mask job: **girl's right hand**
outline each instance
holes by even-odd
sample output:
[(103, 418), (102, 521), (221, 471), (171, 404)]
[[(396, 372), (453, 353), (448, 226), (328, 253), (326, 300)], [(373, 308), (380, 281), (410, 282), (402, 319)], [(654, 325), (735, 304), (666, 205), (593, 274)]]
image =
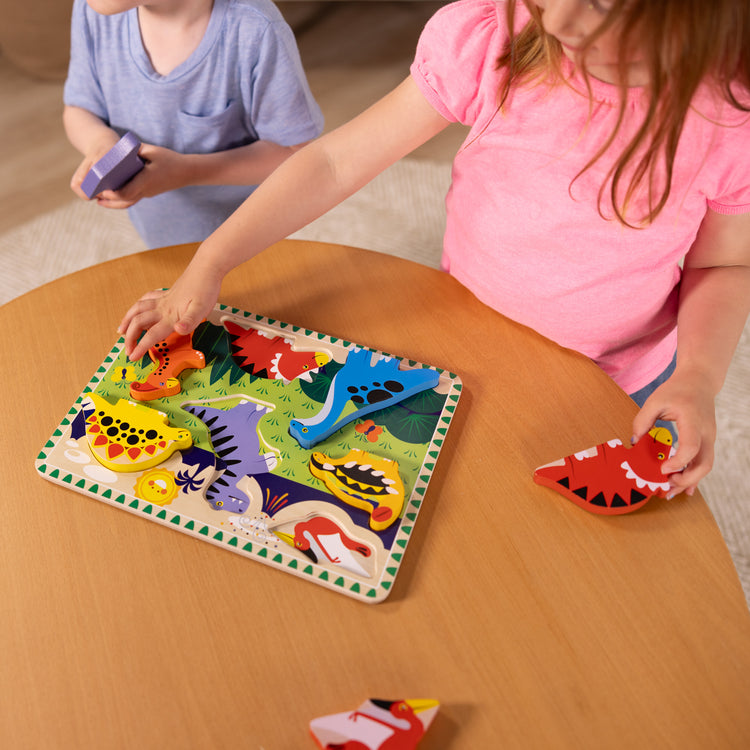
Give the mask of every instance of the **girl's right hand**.
[(715, 395), (708, 382), (700, 373), (685, 371), (678, 368), (667, 381), (657, 388), (646, 401), (633, 422), (633, 439), (636, 443), (659, 419), (676, 423), (678, 434), (677, 449), (673, 456), (661, 464), (661, 472), (668, 477), (671, 488), (670, 497), (684, 491), (689, 495), (693, 494), (700, 480), (709, 473), (713, 465), (716, 434), (715, 405)]
[(197, 326), (208, 316), (218, 299), (222, 278), (197, 268), (191, 264), (170, 290), (156, 290), (145, 294), (127, 311), (118, 328), (118, 332), (125, 337), (125, 351), (131, 361), (137, 361), (145, 355), (149, 349), (164, 339), (174, 331), (180, 334), (192, 333)]

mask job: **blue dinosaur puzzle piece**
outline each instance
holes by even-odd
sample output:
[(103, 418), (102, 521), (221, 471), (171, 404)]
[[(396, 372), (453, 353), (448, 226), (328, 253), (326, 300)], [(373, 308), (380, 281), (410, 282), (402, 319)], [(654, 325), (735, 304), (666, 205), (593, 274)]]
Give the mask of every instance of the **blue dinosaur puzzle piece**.
[[(435, 387), (439, 381), (439, 373), (435, 370), (423, 368), (408, 370), (399, 370), (399, 362), (396, 358), (373, 354), (367, 350), (355, 348), (348, 353), (345, 364), (334, 376), (323, 407), (317, 415), (304, 419), (292, 419), (288, 431), (304, 449), (309, 449), (335, 432), (346, 424), (366, 414), (388, 407), (422, 391)], [(345, 414), (346, 407), (349, 402), (354, 403), (355, 410)]]
[(144, 167), (144, 162), (137, 154), (142, 143), (131, 132), (127, 132), (109, 151), (90, 168), (81, 184), (81, 188), (88, 198), (93, 197), (104, 190), (117, 190), (122, 186)]
[(257, 429), (259, 421), (270, 409), (250, 401), (243, 401), (227, 411), (206, 406), (188, 404), (183, 407), (203, 422), (209, 430), (212, 448), (222, 461), (225, 468), (224, 473), (206, 490), (206, 499), (215, 510), (222, 510), (241, 514), (249, 507), (249, 497), (237, 486), (245, 477), (269, 472), (276, 463), (260, 453), (260, 441)]

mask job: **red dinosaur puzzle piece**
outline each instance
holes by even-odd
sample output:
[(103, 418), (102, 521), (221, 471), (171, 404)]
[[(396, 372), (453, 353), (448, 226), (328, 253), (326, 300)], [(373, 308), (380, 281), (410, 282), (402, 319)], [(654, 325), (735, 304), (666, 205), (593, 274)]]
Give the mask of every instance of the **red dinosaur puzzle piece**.
[(130, 394), (132, 398), (141, 401), (148, 401), (173, 395), (180, 392), (181, 388), (177, 375), (186, 369), (202, 369), (206, 363), (204, 354), (192, 348), (192, 334), (181, 335), (174, 332), (164, 340), (158, 343), (148, 351), (149, 355), (156, 366), (148, 376), (144, 382), (133, 382), (130, 386)]
[(534, 481), (538, 484), (552, 488), (582, 508), (597, 514), (614, 515), (632, 512), (642, 507), (653, 496), (666, 497), (670, 490), (669, 477), (661, 473), (661, 464), (672, 454), (672, 435), (664, 428), (654, 428), (631, 448), (625, 448), (619, 440), (613, 440), (538, 468), (534, 474)]
[(439, 701), (430, 699), (392, 701), (388, 700), (371, 699), (366, 701), (355, 710), (321, 717), (310, 722), (310, 732), (318, 747), (324, 750), (414, 750), (430, 725), (440, 706)]
[(328, 355), (322, 352), (307, 350), (295, 350), (293, 341), (278, 335), (273, 336), (253, 328), (246, 329), (226, 319), (223, 325), (232, 337), (234, 356), (241, 368), (252, 374), (274, 379), (282, 379), (287, 383), (298, 378), (310, 380), (312, 374), (329, 361)]

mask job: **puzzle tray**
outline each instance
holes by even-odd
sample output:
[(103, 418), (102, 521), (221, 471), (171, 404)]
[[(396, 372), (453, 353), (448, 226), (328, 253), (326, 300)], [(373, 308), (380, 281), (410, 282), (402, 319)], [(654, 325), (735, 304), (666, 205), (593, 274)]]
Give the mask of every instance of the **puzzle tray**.
[[(290, 420), (320, 414), (333, 378), (353, 349), (370, 351), (375, 362), (390, 355), (317, 332), (219, 304), (193, 335), (192, 346), (205, 354), (206, 367), (181, 372), (179, 393), (143, 403), (132, 401), (130, 383), (144, 381), (157, 365), (147, 355), (139, 364), (128, 361), (120, 338), (38, 455), (35, 469), (46, 479), (131, 513), (365, 602), (382, 602), (392, 589), (463, 387), (458, 375), (396, 356), (399, 370), (429, 369), (439, 373), (438, 385), (390, 406), (355, 418), (311, 449), (305, 449), (289, 433)], [(114, 471), (98, 460), (85, 426), (95, 419), (93, 399), (106, 399), (107, 409), (119, 403), (159, 412), (170, 429), (190, 432), (192, 447), (178, 450), (141, 470)], [(313, 458), (336, 474), (341, 467), (394, 472), (403, 485), (402, 503), (388, 527), (377, 528), (375, 512), (364, 503), (345, 502), (311, 472)], [(238, 408), (262, 414), (254, 430), (232, 436), (238, 452), (261, 464), (260, 472), (239, 477), (229, 490), (224, 486), (225, 501), (216, 499), (230, 466), (219, 450), (216, 423), (212, 434), (209, 415)], [(325, 363), (309, 378), (283, 374), (284, 358), (251, 365), (229, 328), (236, 333), (239, 327), (259, 339), (284, 342), (290, 361), (307, 353)]]

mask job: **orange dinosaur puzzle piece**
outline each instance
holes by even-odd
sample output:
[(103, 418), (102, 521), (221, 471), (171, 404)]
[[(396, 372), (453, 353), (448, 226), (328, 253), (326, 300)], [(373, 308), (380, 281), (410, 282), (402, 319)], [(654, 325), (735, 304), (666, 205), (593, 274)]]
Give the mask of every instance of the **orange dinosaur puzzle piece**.
[(181, 385), (177, 377), (184, 369), (203, 369), (206, 364), (204, 353), (192, 348), (192, 334), (179, 334), (174, 332), (151, 348), (148, 353), (156, 366), (143, 382), (134, 382), (130, 384), (130, 394), (132, 398), (141, 401), (148, 401), (173, 395), (181, 391)]

